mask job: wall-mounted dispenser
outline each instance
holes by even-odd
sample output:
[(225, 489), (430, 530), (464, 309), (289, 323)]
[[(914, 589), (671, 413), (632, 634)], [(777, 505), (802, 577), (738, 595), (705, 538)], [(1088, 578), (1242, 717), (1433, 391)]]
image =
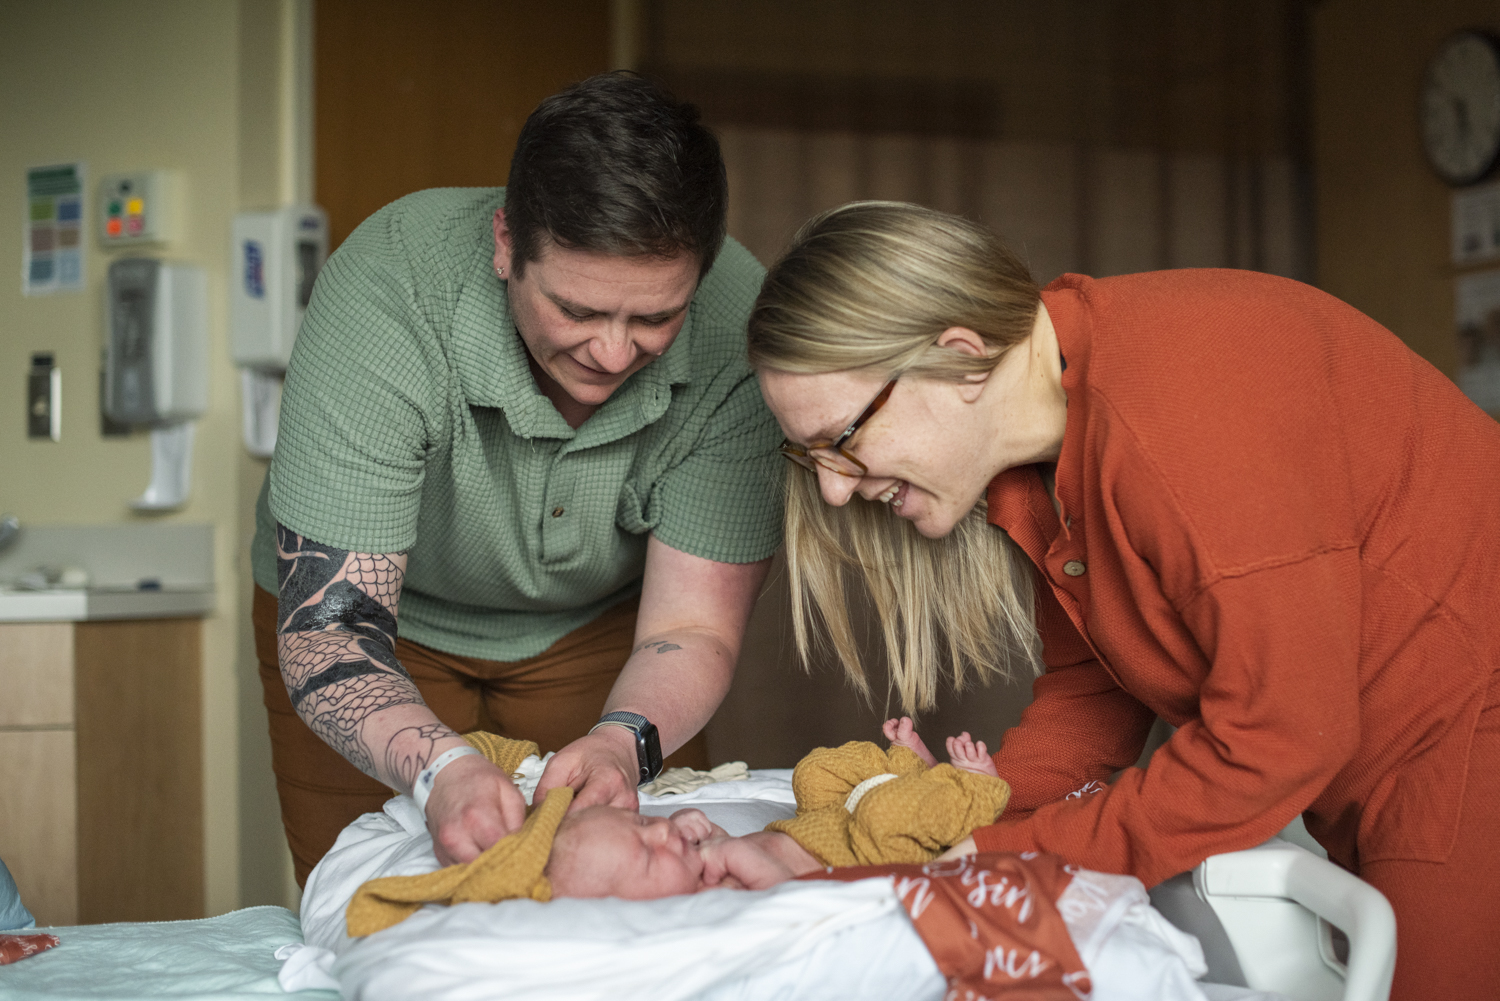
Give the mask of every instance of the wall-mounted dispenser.
[(132, 506), (141, 510), (166, 510), (182, 506), (188, 497), (194, 420), (207, 410), (208, 384), (207, 283), (203, 268), (149, 258), (129, 258), (113, 261), (108, 272), (108, 338), (103, 406), (106, 416), (120, 423), (151, 428), (153, 466), (150, 484)]
[(251, 455), (270, 457), (275, 445), (281, 385), (296, 336), (316, 278), (328, 253), (328, 228), (325, 212), (316, 206), (302, 205), (237, 214), (233, 224), (233, 266), (231, 288), (231, 333), (233, 360), (242, 370), (244, 443)]

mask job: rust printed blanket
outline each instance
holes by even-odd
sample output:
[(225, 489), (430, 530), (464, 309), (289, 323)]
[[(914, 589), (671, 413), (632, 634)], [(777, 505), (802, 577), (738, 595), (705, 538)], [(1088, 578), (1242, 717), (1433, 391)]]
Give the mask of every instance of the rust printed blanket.
[(49, 934), (0, 934), (0, 966), (18, 961), (59, 945), (60, 941), (56, 936)]
[(949, 985), (947, 1001), (1077, 1001), (1088, 998), (1093, 990), (1089, 976), (1056, 903), (1073, 879), (1072, 869), (1058, 856), (1029, 853), (982, 853), (944, 862), (877, 865), (833, 869), (801, 878), (850, 881), (885, 875), (893, 877), (896, 892), (918, 933)]

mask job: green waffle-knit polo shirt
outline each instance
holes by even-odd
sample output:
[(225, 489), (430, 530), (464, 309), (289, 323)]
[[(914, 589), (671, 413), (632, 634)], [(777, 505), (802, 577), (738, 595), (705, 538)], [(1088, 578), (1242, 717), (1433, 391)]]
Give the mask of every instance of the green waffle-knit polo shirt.
[(536, 386), (508, 306), (506, 286), (493, 272), (492, 215), (504, 202), (504, 188), (426, 190), (398, 200), (366, 219), (330, 258), (319, 277), (296, 343), (284, 389), (276, 450), (258, 503), (252, 567), (256, 584), (276, 593), (275, 521), (326, 545), (358, 552), (409, 552), (398, 620), (402, 637), (445, 652), (497, 660), (526, 659), (640, 590), (648, 534), (681, 551), (719, 562), (748, 563), (772, 556), (782, 537), (780, 434), (745, 360), (745, 325), (765, 271), (747, 250), (730, 238), (699, 285), (681, 332), (665, 354), (629, 378), (580, 428), (573, 430)]

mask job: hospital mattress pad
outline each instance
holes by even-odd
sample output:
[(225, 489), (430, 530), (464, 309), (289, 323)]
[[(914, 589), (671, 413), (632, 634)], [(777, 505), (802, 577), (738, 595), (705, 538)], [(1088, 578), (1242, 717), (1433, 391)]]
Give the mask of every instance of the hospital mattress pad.
[[(11, 1001), (261, 1001), (267, 997), (288, 996), (276, 979), (283, 964), (274, 954), (282, 947), (303, 942), (298, 918), (285, 908), (261, 905), (202, 920), (91, 925), (49, 929), (61, 939), (60, 946), (11, 965), (0, 966), (0, 998)], [(339, 994), (331, 990), (303, 990), (291, 995), (302, 1001), (337, 1001)]]

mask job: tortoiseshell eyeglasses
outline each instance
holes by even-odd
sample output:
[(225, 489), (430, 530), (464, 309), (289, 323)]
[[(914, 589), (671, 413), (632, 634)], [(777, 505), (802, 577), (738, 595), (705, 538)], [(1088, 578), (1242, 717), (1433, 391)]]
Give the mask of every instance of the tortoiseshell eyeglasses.
[(888, 400), (898, 379), (899, 374), (886, 383), (871, 403), (834, 439), (824, 442), (816, 442), (803, 446), (785, 439), (780, 448), (781, 454), (801, 466), (815, 472), (818, 466), (845, 477), (861, 477), (867, 474), (867, 466), (842, 447)]

